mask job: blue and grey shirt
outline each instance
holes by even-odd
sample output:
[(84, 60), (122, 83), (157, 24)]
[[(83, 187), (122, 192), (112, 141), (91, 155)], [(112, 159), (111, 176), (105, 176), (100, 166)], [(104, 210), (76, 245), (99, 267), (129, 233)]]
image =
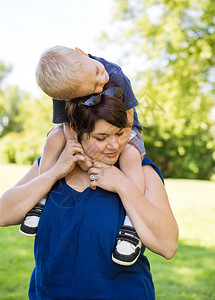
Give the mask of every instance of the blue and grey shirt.
[[(109, 62), (102, 58), (97, 57), (89, 54), (89, 57), (98, 61), (103, 64), (105, 68), (109, 75), (109, 80), (115, 82), (122, 88), (124, 95), (125, 102), (125, 106), (126, 110), (132, 109), (133, 107), (134, 111), (134, 118), (133, 127), (135, 127), (140, 130), (142, 130), (142, 127), (138, 119), (138, 118), (135, 107), (139, 104), (133, 92), (130, 81), (119, 66), (117, 64)], [(59, 123), (63, 123), (67, 121), (65, 110), (65, 105), (66, 101), (61, 100), (61, 101), (53, 99), (53, 123), (57, 124)]]

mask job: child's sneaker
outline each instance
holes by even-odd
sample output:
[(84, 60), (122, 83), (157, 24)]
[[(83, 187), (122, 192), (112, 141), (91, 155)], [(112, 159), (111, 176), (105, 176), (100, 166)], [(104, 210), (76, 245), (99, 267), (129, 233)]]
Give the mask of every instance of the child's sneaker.
[(30, 237), (34, 237), (36, 234), (39, 221), (44, 205), (43, 205), (39, 203), (29, 211), (26, 216), (24, 220), (19, 229), (19, 231), (22, 235)]
[(136, 232), (134, 228), (130, 226), (127, 226), (123, 225), (120, 230), (119, 234), (117, 238), (116, 245), (114, 251), (112, 255), (112, 259), (115, 263), (126, 266), (130, 266), (136, 262), (141, 252), (142, 245), (143, 245)]

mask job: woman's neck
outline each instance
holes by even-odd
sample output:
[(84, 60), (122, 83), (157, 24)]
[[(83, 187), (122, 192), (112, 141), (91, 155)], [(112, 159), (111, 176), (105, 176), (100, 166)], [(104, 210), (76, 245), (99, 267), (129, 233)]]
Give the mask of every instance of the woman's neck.
[(87, 171), (83, 171), (77, 164), (70, 174), (68, 174), (65, 178), (67, 184), (75, 190), (79, 192), (81, 192), (85, 190), (86, 188), (90, 186), (90, 179), (88, 174)]

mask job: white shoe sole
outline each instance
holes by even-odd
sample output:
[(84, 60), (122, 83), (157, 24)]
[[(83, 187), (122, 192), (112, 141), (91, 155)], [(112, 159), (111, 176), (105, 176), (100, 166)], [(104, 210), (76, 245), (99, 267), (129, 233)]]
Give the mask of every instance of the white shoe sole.
[(34, 237), (37, 235), (35, 234), (28, 234), (20, 230), (20, 227), (19, 229), (19, 233), (24, 236), (29, 237)]
[(135, 258), (136, 259), (131, 262), (127, 262), (120, 260), (116, 259), (112, 254), (112, 261), (117, 264), (125, 266), (130, 266), (134, 264), (138, 259), (140, 255), (140, 252), (139, 255)]

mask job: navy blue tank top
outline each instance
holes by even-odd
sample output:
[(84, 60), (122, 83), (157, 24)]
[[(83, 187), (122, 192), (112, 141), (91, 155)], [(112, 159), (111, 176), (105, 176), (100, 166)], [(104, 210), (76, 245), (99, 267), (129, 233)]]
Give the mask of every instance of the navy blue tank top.
[[(50, 192), (44, 209), (39, 222), (38, 231), (35, 240), (35, 267), (32, 274), (29, 290), (29, 300), (67, 299), (82, 300), (88, 299), (97, 300), (130, 300), (134, 299), (145, 300), (151, 300), (155, 299), (154, 288), (149, 263), (144, 253), (145, 247), (143, 246), (142, 253), (137, 261), (134, 265), (127, 267), (118, 265), (113, 262), (111, 257), (119, 230), (123, 222), (125, 215), (124, 208), (118, 195), (99, 188), (93, 190), (89, 187), (82, 192), (77, 192), (66, 183), (65, 177), (56, 183)], [(145, 158), (143, 164), (154, 164), (146, 158)]]

